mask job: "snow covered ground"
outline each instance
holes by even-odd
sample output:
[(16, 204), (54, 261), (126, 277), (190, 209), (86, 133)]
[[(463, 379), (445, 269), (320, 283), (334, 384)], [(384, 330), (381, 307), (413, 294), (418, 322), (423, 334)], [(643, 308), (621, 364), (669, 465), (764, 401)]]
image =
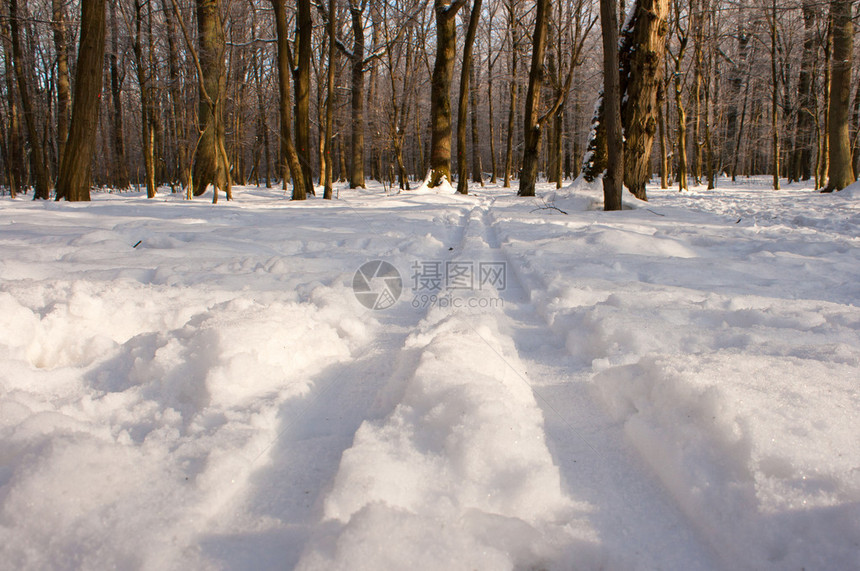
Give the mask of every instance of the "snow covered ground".
[[(519, 198), (507, 189), (473, 187), (469, 196), (416, 191), (390, 196), (379, 186), (361, 192), (341, 188), (339, 200), (290, 203), (279, 189), (238, 188), (233, 203), (186, 202), (166, 193), (151, 201), (137, 194), (96, 194), (91, 205), (0, 199), (0, 569), (685, 569), (860, 569), (860, 188), (826, 196), (795, 186), (776, 193), (755, 178), (682, 194), (650, 188), (650, 204), (626, 199), (631, 210), (601, 213), (599, 189), (579, 184), (557, 191), (543, 184), (538, 201)], [(375, 260), (392, 264), (402, 279), (375, 276)]]

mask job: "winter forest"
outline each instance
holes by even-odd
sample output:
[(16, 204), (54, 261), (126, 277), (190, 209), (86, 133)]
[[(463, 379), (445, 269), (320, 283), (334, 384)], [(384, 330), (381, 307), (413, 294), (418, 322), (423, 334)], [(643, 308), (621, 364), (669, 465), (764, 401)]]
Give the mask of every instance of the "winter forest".
[(825, 0), (0, 0), (0, 571), (62, 569), (376, 571), (697, 571), (860, 570), (860, 63), (857, 36), (860, 1)]
[(441, 181), (502, 182), (531, 197), (538, 177), (560, 184), (581, 174), (591, 181), (607, 168), (607, 121), (603, 120), (604, 37), (610, 32), (600, 21), (600, 8), (614, 18), (620, 83), (607, 99), (617, 99), (625, 139), (624, 184), (642, 198), (645, 181), (657, 175), (663, 188), (704, 182), (713, 188), (716, 176), (772, 175), (774, 189), (784, 182), (813, 180), (816, 188), (839, 190), (854, 180), (860, 158), (860, 82), (856, 78), (856, 6), (849, 0), (766, 0), (750, 2), (658, 0), (595, 2), (584, 0), (537, 1), (347, 0), (285, 2), (249, 0), (9, 0), (0, 13), (3, 65), (0, 69), (0, 137), (3, 166), (0, 183), (13, 197), (32, 187), (35, 198), (87, 199), (90, 186), (115, 189), (146, 188), (151, 197), (162, 184), (190, 196), (203, 194), (209, 185), (231, 197), (231, 185), (292, 183), (293, 198), (301, 199), (319, 183), (329, 197), (333, 181), (347, 181), (352, 189), (373, 180), (406, 189), (428, 176), (431, 186)]

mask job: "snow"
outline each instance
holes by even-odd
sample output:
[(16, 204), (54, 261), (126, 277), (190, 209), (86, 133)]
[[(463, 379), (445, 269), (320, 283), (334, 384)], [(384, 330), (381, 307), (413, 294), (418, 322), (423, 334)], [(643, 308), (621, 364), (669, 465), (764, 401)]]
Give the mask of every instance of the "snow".
[[(340, 200), (293, 203), (282, 190), (241, 187), (230, 203), (187, 202), (165, 190), (152, 201), (137, 193), (97, 193), (90, 204), (0, 200), (0, 568), (284, 569), (846, 569), (860, 567), (860, 241), (860, 186), (825, 195), (799, 184), (774, 192), (763, 177), (683, 192), (648, 187), (648, 204), (625, 194), (623, 211), (603, 213), (601, 184), (578, 181), (561, 190), (538, 184), (538, 200), (515, 197), (515, 189), (473, 186), (465, 197), (449, 187), (387, 194), (381, 186), (339, 190)], [(362, 263), (387, 260), (402, 274), (402, 295), (388, 310), (367, 310), (352, 293), (353, 276)], [(445, 286), (448, 267), (465, 272)], [(439, 270), (439, 286), (423, 289)]]

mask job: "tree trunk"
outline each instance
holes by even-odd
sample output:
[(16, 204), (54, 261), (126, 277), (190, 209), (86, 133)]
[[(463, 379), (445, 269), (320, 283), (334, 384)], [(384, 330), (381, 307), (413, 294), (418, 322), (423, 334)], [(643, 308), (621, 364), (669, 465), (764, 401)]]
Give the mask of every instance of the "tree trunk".
[(466, 9), (464, 18), (468, 21), (468, 26), (464, 46), (463, 59), (461, 70), (458, 106), (457, 135), (457, 156), (458, 174), (457, 191), (461, 194), (468, 194), (468, 181), (466, 135), (469, 87), (472, 67), (472, 52), (480, 14), (482, 0), (475, 0), (470, 14)]
[(323, 174), (324, 199), (332, 200), (333, 192), (333, 155), (332, 151), (333, 139), (334, 106), (335, 90), (335, 66), (336, 50), (335, 21), (336, 15), (335, 0), (328, 0), (328, 16), (327, 29), (329, 48), (325, 108), (325, 139), (324, 144), (325, 170)]
[(225, 63), (224, 59), (225, 39), (220, 7), (220, 0), (197, 0), (199, 59), (202, 75), (199, 88), (200, 94), (199, 114), (202, 133), (198, 144), (194, 168), (195, 196), (203, 195), (210, 183), (213, 187), (213, 202), (217, 202), (218, 189), (223, 189), (229, 201), (231, 197), (230, 168), (225, 146), (224, 119), (224, 102), (226, 90)]
[(833, 42), (833, 30), (831, 21), (828, 26), (828, 30), (824, 52), (825, 56), (824, 73), (824, 95), (823, 99), (824, 105), (824, 121), (823, 129), (820, 129), (818, 159), (817, 164), (816, 187), (822, 187), (829, 172), (830, 151), (829, 147), (830, 141), (829, 137), (830, 127), (830, 109), (832, 93), (832, 66), (831, 66)]
[(176, 150), (176, 156), (174, 160), (174, 167), (173, 180), (181, 180), (187, 168), (188, 159), (187, 155), (188, 135), (186, 115), (180, 82), (178, 50), (176, 43), (175, 16), (172, 10), (168, 8), (168, 0), (162, 0), (165, 21), (168, 50), (168, 76), (169, 80), (168, 89), (172, 103), (171, 111), (172, 115), (171, 121), (173, 126), (174, 145)]
[(359, 7), (350, 0), (349, 7), (352, 22), (353, 38), (353, 47), (350, 55), (351, 63), (351, 104), (352, 108), (351, 119), (352, 132), (350, 137), (352, 142), (350, 172), (350, 188), (365, 188), (364, 161), (364, 127), (365, 123), (364, 102), (364, 57), (365, 47), (363, 17), (364, 3)]
[(300, 163), (305, 188), (308, 193), (313, 194), (312, 170), (310, 156), (310, 75), (313, 25), (311, 14), (310, 0), (297, 0), (298, 10), (296, 27), (298, 59), (295, 71), (294, 83), (295, 99), (295, 125), (296, 149)]
[(35, 183), (34, 199), (50, 199), (50, 178), (45, 157), (43, 144), (39, 135), (27, 78), (23, 48), (21, 44), (18, 5), (18, 0), (9, 0), (11, 38), (12, 42), (12, 55), (13, 65), (20, 95), (21, 109), (24, 115), (31, 155), (31, 162)]
[(511, 76), (509, 90), (509, 108), (507, 128), (505, 167), (503, 188), (510, 188), (510, 183), (512, 172), (513, 153), (512, 150), (514, 135), (517, 103), (517, 89), (518, 55), (519, 42), (518, 27), (517, 0), (507, 0), (508, 16), (508, 28), (511, 35)]
[(22, 167), (24, 163), (23, 152), (23, 145), (20, 135), (20, 124), (18, 104), (18, 99), (16, 95), (15, 74), (12, 61), (13, 57), (10, 32), (5, 19), (5, 9), (0, 14), (0, 38), (4, 51), (4, 66), (6, 82), (8, 142), (4, 155), (6, 163), (7, 182), (9, 186), (11, 198), (16, 198), (24, 186)]
[(600, 15), (604, 55), (603, 60), (604, 88), (603, 103), (605, 107), (608, 165), (603, 179), (604, 207), (606, 211), (622, 210), (622, 190), (624, 171), (624, 150), (621, 119), (621, 99), (618, 59), (618, 34), (617, 11), (614, 0), (600, 0)]
[(776, 0), (772, 0), (772, 12), (770, 16), (771, 30), (771, 70), (772, 74), (771, 81), (771, 117), (772, 139), (772, 150), (773, 190), (780, 190), (780, 185), (779, 179), (780, 173), (780, 145), (778, 115), (778, 74), (777, 51), (778, 34), (777, 19), (777, 5)]
[(624, 56), (621, 69), (624, 99), (621, 109), (625, 140), (624, 145), (624, 181), (629, 190), (639, 199), (647, 200), (645, 185), (651, 174), (650, 156), (654, 138), (657, 131), (657, 119), (658, 105), (657, 92), (662, 80), (662, 62), (667, 32), (668, 0), (637, 0), (633, 9), (633, 15), (624, 34), (622, 49)]
[(451, 183), (450, 163), (451, 159), (451, 120), (450, 87), (453, 73), (456, 50), (456, 13), (464, 4), (466, 0), (456, 0), (452, 3), (448, 0), (434, 0), (434, 6), (437, 36), (437, 49), (431, 84), (431, 142), (429, 187), (436, 187), (445, 182)]
[(813, 0), (803, 0), (802, 9), (804, 24), (804, 37), (800, 73), (799, 71), (797, 94), (799, 109), (795, 129), (795, 141), (790, 168), (790, 179), (795, 180), (801, 180), (805, 181), (811, 179), (812, 151), (814, 124), (815, 96), (812, 78), (814, 56), (817, 49), (815, 41), (816, 28), (816, 6)]
[(115, 2), (110, 2), (111, 34), (112, 38), (110, 59), (110, 75), (112, 110), (112, 143), (114, 154), (112, 169), (112, 186), (119, 190), (129, 189), (130, 184), (125, 152), (123, 122), (122, 86), (122, 79), (119, 72), (118, 59), (119, 46), (118, 42), (119, 30), (116, 15)]
[(155, 167), (155, 149), (154, 130), (152, 122), (153, 113), (151, 100), (150, 77), (150, 70), (143, 60), (142, 45), (142, 23), (143, 17), (141, 0), (135, 0), (134, 4), (135, 14), (135, 34), (133, 47), (140, 94), (141, 112), (141, 130), (142, 150), (144, 162), (145, 183), (148, 198), (154, 198), (156, 194)]
[(693, 47), (694, 73), (692, 93), (693, 103), (693, 142), (692, 167), (695, 185), (701, 184), (702, 172), (701, 118), (702, 80), (704, 33), (704, 11), (703, 0), (692, 0), (690, 4), (690, 16), (693, 33), (694, 46)]
[(830, 157), (826, 192), (839, 191), (855, 181), (851, 156), (851, 148), (849, 134), (849, 111), (851, 84), (854, 27), (852, 21), (852, 0), (830, 0), (830, 15), (833, 38), (833, 52), (831, 62), (831, 76), (829, 128), (828, 133)]
[(532, 58), (525, 104), (524, 129), (524, 147), (518, 195), (528, 197), (535, 196), (535, 188), (538, 172), (538, 158), (541, 140), (541, 126), (539, 122), (541, 92), (543, 85), (543, 71), (547, 30), (547, 13), (549, 6), (549, 0), (537, 0), (536, 6), (535, 27), (533, 35)]
[(677, 54), (671, 55), (675, 65), (674, 82), (674, 90), (677, 119), (677, 140), (676, 144), (678, 161), (677, 180), (679, 187), (679, 192), (688, 188), (687, 180), (686, 125), (687, 120), (683, 100), (683, 73), (682, 66), (689, 35), (689, 30), (683, 30), (681, 26), (681, 19), (680, 8), (676, 0), (674, 12), (675, 12), (674, 28), (679, 40), (679, 49)]
[(64, 198), (69, 201), (90, 201), (90, 195), (92, 154), (94, 149), (98, 125), (99, 105), (102, 85), (105, 42), (105, 0), (81, 0), (81, 25), (74, 91), (74, 100), (67, 147), (75, 152), (65, 153), (60, 167), (57, 185), (57, 199)]
[(290, 88), (289, 83), (291, 70), (288, 55), (288, 36), (285, 5), (285, 0), (271, 0), (274, 10), (276, 27), (278, 67), (280, 122), (280, 171), (285, 185), (290, 174), (293, 186), (292, 200), (306, 200), (307, 192), (299, 158), (291, 137), (290, 126)]
[(470, 103), (471, 107), (470, 111), (471, 129), (471, 158), (472, 182), (479, 183), (483, 188), (484, 184), (482, 169), (481, 151), (479, 142), (478, 123), (478, 88), (475, 76), (475, 68), (473, 64), (470, 71)]
[(52, 0), (54, 42), (57, 61), (57, 134), (58, 164), (61, 164), (68, 135), (71, 106), (71, 91), (68, 61), (68, 52), (66, 34), (66, 16), (62, 0)]
[(657, 99), (657, 117), (659, 138), (660, 154), (660, 169), (661, 189), (668, 189), (668, 156), (665, 131), (666, 127), (665, 115), (663, 111), (663, 105), (665, 98), (665, 91), (661, 82), (658, 90)]

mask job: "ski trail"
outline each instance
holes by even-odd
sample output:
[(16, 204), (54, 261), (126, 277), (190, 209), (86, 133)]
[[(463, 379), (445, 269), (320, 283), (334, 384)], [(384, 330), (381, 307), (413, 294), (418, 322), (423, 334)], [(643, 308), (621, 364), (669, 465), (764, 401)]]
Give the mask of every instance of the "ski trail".
[(588, 519), (600, 538), (602, 567), (632, 569), (674, 568), (695, 569), (721, 569), (718, 557), (707, 542), (695, 532), (695, 528), (624, 438), (623, 428), (605, 414), (601, 404), (593, 398), (588, 372), (571, 357), (565, 346), (565, 340), (552, 331), (531, 300), (531, 290), (523, 285), (526, 273), (512, 262), (498, 236), (490, 202), (483, 210), (485, 253), (506, 264), (507, 280), (505, 289), (499, 292), (504, 303), (502, 322), (512, 339), (520, 360), (526, 367), (522, 379), (534, 392), (544, 414), (547, 440), (555, 462), (560, 469), (565, 490), (572, 498), (590, 503), (594, 508)]
[[(281, 404), (277, 415), (280, 425), (275, 439), (250, 461), (257, 464), (244, 487), (240, 484), (212, 519), (224, 521), (211, 527), (216, 530), (197, 540), (207, 559), (217, 561), (217, 568), (238, 569), (282, 569), (295, 567), (322, 514), (323, 503), (337, 473), (343, 452), (351, 447), (357, 432), (364, 422), (386, 417), (400, 400), (407, 380), (415, 373), (420, 351), (408, 346), (407, 340), (431, 308), (414, 308), (406, 298), (386, 311), (366, 311), (364, 317), (377, 334), (353, 352), (352, 359), (329, 366), (312, 376), (311, 391), (302, 399), (290, 399)], [(459, 214), (442, 237), (434, 259), (449, 260), (465, 239), (466, 211), (460, 210)], [(420, 238), (398, 246), (404, 254), (424, 239)], [(403, 297), (408, 298), (408, 275), (403, 274)], [(408, 269), (401, 262), (400, 273)], [(297, 489), (303, 490), (300, 496), (293, 493)]]
[[(469, 287), (455, 288), (431, 307), (401, 351), (416, 351), (416, 366), (404, 381), (399, 401), (385, 418), (364, 421), (356, 433), (351, 447), (343, 453), (333, 487), (322, 502), (325, 525), (317, 530), (297, 567), (302, 569), (397, 569), (416, 565), (422, 569), (448, 569), (452, 568), (503, 569), (552, 566), (572, 544), (578, 545), (578, 561), (591, 560), (590, 568), (599, 566), (593, 532), (587, 523), (577, 524), (591, 508), (587, 503), (573, 500), (562, 492), (560, 476), (545, 441), (542, 413), (530, 388), (521, 381), (521, 368), (510, 338), (499, 330), (498, 311), (473, 311), (469, 303), (491, 300), (495, 289), (487, 283), (476, 289), (471, 281)], [(458, 266), (493, 261), (493, 256), (476, 257), (487, 252), (484, 209), (476, 205), (463, 222), (463, 234), (446, 261)], [(470, 554), (463, 560), (452, 561), (451, 553)]]

